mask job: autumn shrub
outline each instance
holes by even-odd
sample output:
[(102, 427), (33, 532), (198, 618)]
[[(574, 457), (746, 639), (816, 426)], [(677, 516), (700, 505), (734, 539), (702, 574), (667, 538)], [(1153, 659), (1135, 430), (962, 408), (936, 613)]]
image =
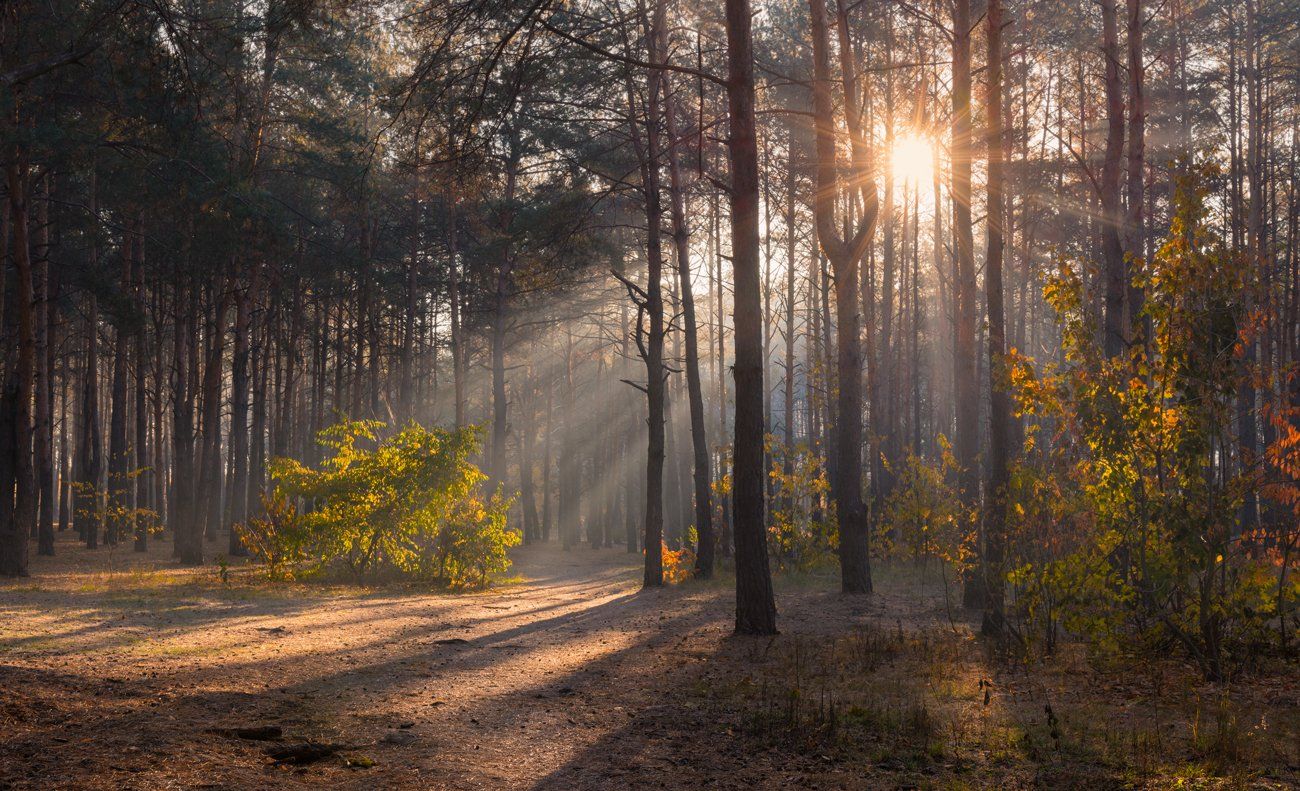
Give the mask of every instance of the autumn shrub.
[(426, 534), (434, 537), (423, 542), (424, 551), (411, 569), (416, 575), (451, 588), (480, 587), (487, 584), (491, 575), (506, 571), (510, 566), (506, 549), (519, 542), (519, 535), (506, 528), (508, 502), (499, 494), (492, 494), (486, 502), (478, 495), (459, 498), (441, 517), (441, 522), (426, 525)]
[(693, 526), (689, 529), (687, 538), (678, 549), (673, 549), (665, 542), (661, 542), (662, 573), (664, 581), (670, 584), (677, 584), (691, 578), (694, 572), (696, 557), (695, 547), (698, 539)]
[(1190, 179), (1178, 188), (1171, 232), (1150, 262), (1134, 262), (1134, 284), (1146, 296), (1141, 318), (1123, 352), (1108, 356), (1086, 294), (1082, 267), (1064, 262), (1044, 293), (1061, 320), (1063, 362), (1037, 373), (1013, 354), (1007, 371), (1022, 414), (1034, 415), (1042, 436), (1029, 435), (1030, 450), (1008, 493), (1013, 543), (1009, 575), (1023, 639), (1049, 635), (1056, 622), (1101, 649), (1164, 651), (1178, 645), (1212, 678), (1222, 678), (1231, 665), (1245, 658), (1248, 635), (1267, 623), (1270, 602), (1263, 594), (1258, 563), (1241, 549), (1239, 511), (1246, 493), (1257, 485), (1249, 465), (1231, 462), (1236, 392), (1244, 377), (1238, 354), (1240, 330), (1248, 321), (1241, 296), (1250, 276), (1248, 264), (1227, 247), (1208, 221), (1203, 192)]
[(874, 545), (879, 554), (907, 557), (918, 562), (935, 557), (958, 572), (964, 572), (970, 565), (973, 554), (971, 520), (952, 481), (956, 465), (946, 438), (939, 436), (941, 454), (938, 460), (932, 460), (910, 453), (898, 464), (894, 484), (875, 521)]
[(287, 576), (335, 566), (347, 569), (355, 579), (394, 574), (454, 588), (484, 585), (492, 574), (509, 568), (506, 550), (520, 539), (506, 527), (507, 498), (483, 492), (486, 475), (468, 460), (478, 450), (480, 439), (477, 427), (454, 430), (429, 429), (413, 423), (389, 436), (380, 436), (380, 422), (345, 420), (322, 431), (318, 439), (330, 453), (317, 469), (288, 458), (273, 459), (270, 469), (275, 488), (263, 513), (240, 528), (251, 551), (278, 574)]
[(838, 530), (833, 508), (826, 503), (830, 488), (823, 457), (810, 451), (806, 444), (799, 444), (791, 449), (770, 435), (767, 439), (768, 454), (771, 464), (769, 475), (773, 491), (768, 532), (770, 554), (778, 569), (805, 571), (831, 562), (838, 546)]
[(234, 526), (242, 544), (251, 554), (265, 564), (267, 575), (272, 579), (283, 579), (291, 576), (294, 570), (309, 557), (311, 538), (304, 521), (300, 519), (293, 501), (282, 492), (270, 489), (261, 495), (261, 510), (244, 522)]

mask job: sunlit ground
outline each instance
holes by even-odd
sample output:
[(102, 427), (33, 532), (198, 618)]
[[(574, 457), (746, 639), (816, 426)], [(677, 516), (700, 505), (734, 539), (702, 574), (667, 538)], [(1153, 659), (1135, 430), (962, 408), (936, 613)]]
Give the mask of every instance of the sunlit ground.
[[(1297, 688), (1244, 679), (1230, 687), (1203, 684), (1181, 664), (1098, 673), (1070, 646), (1049, 663), (1018, 670), (987, 657), (959, 610), (951, 615), (938, 576), (906, 565), (878, 569), (879, 593), (868, 601), (838, 596), (833, 573), (778, 579), (782, 635), (774, 639), (731, 638), (729, 579), (640, 593), (637, 560), (620, 550), (518, 548), (511, 582), (491, 592), (450, 596), (413, 589), (266, 583), (246, 568), (181, 570), (172, 566), (165, 541), (144, 558), (123, 550), (90, 552), (63, 541), (58, 558), (35, 561), (32, 579), (0, 588), (1, 788), (63, 788), (581, 788), (1160, 787), (1184, 780), (1205, 787), (1286, 787), (1298, 779)], [(282, 728), (281, 744), (313, 741), (331, 746), (334, 754), (305, 766), (279, 765), (265, 754), (266, 743), (224, 735), (224, 729), (267, 725)]]

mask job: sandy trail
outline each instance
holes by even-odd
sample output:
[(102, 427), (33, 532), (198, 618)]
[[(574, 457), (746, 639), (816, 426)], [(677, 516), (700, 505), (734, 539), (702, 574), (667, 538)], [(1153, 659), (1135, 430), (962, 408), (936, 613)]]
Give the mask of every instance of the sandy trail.
[[(167, 561), (168, 545), (159, 542), (145, 558), (117, 549), (107, 572), (107, 550), (92, 553), (63, 541), (58, 558), (34, 563), (34, 579), (0, 588), (0, 685), (10, 691), (3, 713), (6, 737), (0, 751), (0, 788), (265, 788), (323, 784), (343, 788), (545, 788), (694, 785), (696, 781), (742, 787), (758, 778), (726, 778), (723, 766), (688, 766), (654, 748), (662, 730), (706, 743), (726, 729), (720, 724), (682, 722), (679, 707), (665, 705), (676, 684), (689, 684), (707, 658), (759, 648), (763, 642), (729, 638), (730, 595), (721, 583), (640, 592), (636, 559), (619, 550), (520, 548), (513, 571), (525, 580), (488, 593), (460, 595), (221, 584), (214, 569), (178, 570)], [(287, 739), (345, 743), (344, 758), (374, 766), (357, 769), (336, 758), (300, 768), (275, 767), (263, 754), (261, 743), (211, 734), (211, 729), (279, 724)]]

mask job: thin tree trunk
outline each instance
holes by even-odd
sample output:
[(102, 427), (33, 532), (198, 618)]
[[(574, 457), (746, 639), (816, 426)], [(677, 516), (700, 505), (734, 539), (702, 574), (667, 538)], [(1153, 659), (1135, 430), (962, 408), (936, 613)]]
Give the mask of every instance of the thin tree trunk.
[(191, 308), (194, 300), (188, 297), (181, 284), (181, 277), (178, 271), (174, 299), (175, 322), (173, 342), (173, 430), (172, 489), (170, 515), (176, 553), (183, 564), (190, 565), (201, 565), (203, 552), (201, 530), (202, 521), (197, 509), (199, 502), (195, 489), (194, 444), (194, 395), (191, 389), (191, 373), (196, 349), (194, 336), (196, 327), (194, 312)]
[[(670, 146), (668, 154), (672, 224), (681, 293), (681, 306), (684, 323), (685, 367), (693, 458), (694, 513), (698, 542), (695, 570), (696, 576), (706, 579), (712, 577), (715, 561), (715, 540), (712, 521), (711, 475), (709, 466), (709, 448), (706, 434), (697, 323), (690, 260), (690, 235), (685, 212), (684, 188), (675, 144), (679, 137), (668, 76), (663, 74), (664, 114)], [(666, 35), (662, 28), (657, 31), (658, 60), (667, 60)]]
[(131, 468), (135, 471), (133, 481), (136, 509), (134, 550), (138, 552), (147, 551), (149, 525), (144, 516), (145, 512), (161, 505), (152, 502), (152, 482), (159, 471), (151, 465), (149, 457), (148, 434), (149, 424), (146, 397), (147, 352), (144, 325), (146, 310), (144, 290), (144, 240), (142, 215), (137, 213), (132, 222), (131, 233), (134, 239), (131, 267), (131, 290), (140, 325), (135, 332), (134, 343), (134, 437)]
[(225, 509), (225, 526), (228, 531), (228, 552), (233, 558), (246, 556), (247, 552), (234, 526), (246, 521), (248, 508), (248, 481), (249, 349), (251, 317), (250, 296), (256, 292), (258, 283), (258, 264), (253, 262), (253, 273), (247, 286), (235, 289), (235, 318), (231, 372), (231, 408), (229, 445), (228, 449), (230, 474), (227, 489)]
[(32, 246), (35, 295), (35, 330), (34, 451), (39, 501), (37, 523), (38, 555), (49, 556), (54, 555), (55, 482), (53, 456), (53, 403), (54, 347), (57, 307), (55, 303), (55, 288), (48, 255), (49, 247), (49, 174), (41, 180), (42, 189), (37, 204)]
[[(79, 411), (78, 456), (76, 483), (74, 487), (75, 523), (82, 538), (90, 549), (97, 548), (102, 519), (100, 480), (102, 468), (102, 445), (99, 406), (98, 304), (95, 292), (90, 291), (85, 309), (85, 325), (86, 347), (83, 363), (81, 406)], [(89, 190), (90, 215), (97, 218), (97, 175), (92, 161)], [(90, 264), (92, 269), (98, 266), (99, 258), (98, 228), (93, 228), (90, 249)]]

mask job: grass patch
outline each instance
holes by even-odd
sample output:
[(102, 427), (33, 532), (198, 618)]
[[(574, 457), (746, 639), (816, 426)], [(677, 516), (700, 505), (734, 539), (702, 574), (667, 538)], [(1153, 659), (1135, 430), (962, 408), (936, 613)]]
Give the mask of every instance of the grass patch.
[(1205, 788), (1284, 787), (1297, 781), (1297, 717), (1250, 694), (1248, 687), (1199, 699), (1194, 691), (1201, 682), (1193, 667), (1178, 677), (1164, 669), (1163, 681), (1150, 686), (1136, 669), (1124, 676), (1097, 672), (1067, 654), (1054, 663), (1018, 667), (992, 660), (979, 641), (941, 625), (915, 630), (876, 624), (838, 635), (783, 635), (753, 653), (750, 675), (732, 683), (720, 678), (685, 688), (687, 696), (708, 698), (735, 713), (741, 733), (757, 748), (774, 749), (835, 763), (864, 777), (884, 770), (900, 782), (925, 787), (985, 787), (992, 785), (1107, 788), (1188, 786)]

